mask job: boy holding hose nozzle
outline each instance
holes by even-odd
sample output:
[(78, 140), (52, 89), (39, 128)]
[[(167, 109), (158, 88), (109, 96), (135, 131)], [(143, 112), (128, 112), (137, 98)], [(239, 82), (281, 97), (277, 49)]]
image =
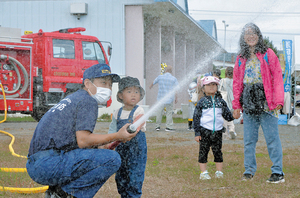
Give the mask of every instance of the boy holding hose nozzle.
[[(147, 158), (147, 146), (145, 133), (146, 129), (146, 124), (145, 121), (140, 130), (134, 138), (127, 142), (118, 144), (118, 142), (111, 144), (115, 146), (117, 145), (116, 150), (121, 156), (121, 166), (117, 172), (115, 178), (117, 185), (118, 191), (122, 198), (127, 197), (141, 197)], [(122, 103), (124, 106), (114, 112), (111, 123), (109, 129), (109, 133), (115, 133), (127, 123), (132, 123), (140, 114), (140, 116), (144, 114), (144, 109), (136, 104), (143, 99), (145, 93), (144, 89), (140, 86), (140, 82), (137, 78), (129, 77), (129, 76), (121, 79), (119, 83), (119, 90), (117, 94), (117, 100)]]
[(119, 141), (126, 142), (132, 139), (137, 133), (129, 133), (125, 130), (130, 124), (125, 124), (117, 133), (109, 134), (94, 134), (93, 132), (98, 116), (98, 105), (104, 106), (111, 96), (112, 83), (119, 81), (120, 77), (116, 74), (112, 74), (109, 66), (105, 64), (96, 64), (85, 70), (83, 77), (83, 84), (81, 89), (63, 99), (55, 106), (50, 109), (42, 118), (37, 126), (31, 141), (26, 168), (30, 177), (36, 182), (43, 185), (49, 185), (49, 189), (46, 192), (46, 197), (70, 197), (74, 196), (78, 198), (82, 197), (87, 198), (93, 197), (112, 174), (118, 170), (121, 164), (121, 160), (120, 156), (117, 152), (106, 149), (96, 149), (98, 146), (107, 144), (114, 141)]

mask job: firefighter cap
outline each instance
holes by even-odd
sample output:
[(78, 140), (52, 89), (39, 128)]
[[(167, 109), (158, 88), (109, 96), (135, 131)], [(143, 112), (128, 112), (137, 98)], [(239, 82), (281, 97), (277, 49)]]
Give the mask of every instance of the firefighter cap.
[(83, 83), (85, 79), (90, 79), (102, 77), (109, 76), (113, 77), (112, 78), (112, 82), (119, 82), (120, 78), (119, 75), (115, 74), (112, 74), (111, 71), (110, 67), (106, 64), (98, 64), (94, 65), (85, 70), (83, 76)]

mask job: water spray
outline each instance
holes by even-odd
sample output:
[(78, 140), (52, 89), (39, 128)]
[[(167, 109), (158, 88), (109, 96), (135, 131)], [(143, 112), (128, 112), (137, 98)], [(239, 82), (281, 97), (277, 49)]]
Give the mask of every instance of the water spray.
[(221, 50), (222, 49), (218, 49), (216, 52), (212, 52), (212, 54), (211, 56), (207, 56), (198, 65), (195, 69), (190, 71), (184, 79), (180, 81), (176, 87), (162, 98), (162, 99), (154, 104), (149, 110), (149, 111), (140, 118), (134, 123), (130, 125), (127, 127), (127, 131), (130, 133), (134, 133), (138, 127), (139, 126), (149, 118), (160, 106), (165, 104), (165, 103), (168, 99), (170, 97), (173, 95), (183, 87), (183, 86), (188, 84), (190, 79), (194, 77), (196, 72), (199, 68), (200, 66), (205, 65), (218, 55), (220, 54)]
[[(189, 72), (185, 79), (181, 81), (180, 82), (179, 84), (159, 101), (154, 104), (149, 110), (147, 113), (142, 116), (134, 123), (129, 125), (126, 129), (128, 133), (135, 133), (138, 127), (139, 126), (149, 118), (161, 105), (165, 104), (165, 101), (167, 101), (169, 97), (176, 93), (178, 90), (188, 83), (188, 80), (194, 77), (194, 72), (195, 74), (199, 66), (202, 65), (209, 62), (209, 61), (215, 57), (220, 53), (220, 48), (217, 52), (213, 52), (213, 55), (209, 57), (204, 57), (206, 58), (202, 61), (200, 62), (203, 64), (201, 64), (193, 70)], [(107, 148), (112, 150), (115, 148), (122, 142), (120, 141), (115, 141)]]

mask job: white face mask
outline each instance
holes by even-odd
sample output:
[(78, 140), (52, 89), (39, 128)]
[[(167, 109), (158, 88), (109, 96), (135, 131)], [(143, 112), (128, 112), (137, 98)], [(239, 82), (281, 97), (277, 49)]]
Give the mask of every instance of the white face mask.
[(97, 101), (98, 105), (106, 105), (106, 103), (109, 99), (111, 96), (111, 90), (107, 88), (99, 87), (98, 87), (91, 82), (97, 89), (97, 91), (95, 95), (93, 95), (90, 91), (89, 89), (89, 91), (92, 97)]

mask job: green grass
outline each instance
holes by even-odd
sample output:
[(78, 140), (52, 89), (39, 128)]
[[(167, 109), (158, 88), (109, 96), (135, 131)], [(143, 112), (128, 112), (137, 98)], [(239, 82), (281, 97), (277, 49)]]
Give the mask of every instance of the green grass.
[[(6, 122), (36, 122), (31, 116), (17, 117), (11, 117), (7, 116)], [(4, 120), (4, 116), (0, 116), (0, 121)]]
[[(222, 148), (224, 161), (223, 165), (224, 179), (218, 179), (214, 178), (214, 173), (216, 169), (213, 157), (212, 152), (209, 153), (207, 167), (212, 179), (207, 181), (203, 181), (199, 180), (200, 169), (199, 168), (198, 158), (199, 146), (196, 144), (185, 146), (169, 146), (171, 145), (156, 146), (150, 145), (160, 141), (164, 142), (166, 139), (154, 137), (147, 138), (148, 146), (148, 155), (143, 192), (143, 197), (176, 197), (180, 198), (201, 197), (287, 197), (295, 198), (300, 196), (300, 185), (298, 181), (300, 176), (299, 169), (299, 148), (285, 149), (283, 159), (286, 182), (282, 184), (267, 184), (266, 179), (270, 176), (272, 163), (267, 155), (267, 147), (258, 147), (259, 152), (256, 154), (258, 168), (255, 176), (253, 180), (248, 182), (241, 182), (241, 177), (244, 171), (243, 160), (243, 146), (232, 144), (224, 144)], [(0, 186), (19, 187), (36, 187), (40, 186), (31, 180), (27, 173), (10, 173), (0, 172)], [(8, 146), (9, 141), (0, 138), (0, 145), (7, 145), (0, 148), (0, 167), (16, 167), (23, 168), (26, 164), (26, 159), (14, 157), (9, 153)], [(117, 191), (113, 175), (102, 187), (95, 197), (119, 197)], [(27, 138), (18, 138), (13, 147), (16, 153), (27, 153), (31, 136)], [(14, 198), (27, 197), (37, 198), (45, 196), (41, 193), (27, 195), (0, 191), (0, 197), (10, 197)], [(169, 141), (183, 142), (182, 140), (172, 136)]]
[(111, 119), (111, 115), (107, 113), (103, 114), (97, 119), (97, 122), (111, 122), (112, 120)]
[[(237, 152), (224, 152), (224, 158), (223, 169), (224, 175), (224, 179), (214, 179), (214, 173), (216, 170), (211, 151), (209, 155), (207, 167), (212, 178), (211, 180), (203, 181), (199, 180), (200, 169), (197, 162), (198, 146), (166, 147), (154, 150), (149, 150), (147, 169), (146, 174), (150, 177), (155, 177), (163, 183), (166, 190), (164, 191), (157, 186), (159, 182), (154, 184), (157, 193), (160, 190), (164, 192), (165, 197), (298, 197), (300, 194), (300, 186), (296, 178), (300, 176), (299, 169), (297, 173), (297, 164), (300, 160), (295, 158), (291, 161), (287, 160), (287, 158), (292, 156), (299, 150), (295, 149), (291, 149), (289, 154), (284, 157), (284, 163), (287, 182), (283, 184), (270, 184), (266, 183), (266, 179), (270, 176), (272, 163), (268, 157), (265, 157), (265, 153), (258, 153), (257, 156), (258, 169), (253, 181), (247, 182), (241, 182), (241, 177), (244, 171), (243, 160), (243, 156), (240, 154), (244, 151), (236, 145), (224, 145), (223, 150), (232, 150), (236, 149)], [(149, 163), (149, 159), (152, 163), (152, 159), (155, 159), (155, 164)], [(263, 150), (267, 152), (265, 147)]]
[[(176, 123), (188, 123), (188, 119), (184, 119), (180, 117), (173, 117), (173, 122)], [(150, 122), (156, 122), (156, 117), (154, 116), (153, 116), (148, 119), (152, 121)], [(162, 123), (166, 123), (166, 117), (164, 114), (162, 118)]]
[[(181, 197), (179, 198), (208, 197), (284, 197), (293, 198), (300, 197), (300, 186), (299, 179), (300, 175), (299, 168), (300, 161), (299, 154), (299, 148), (283, 149), (283, 170), (285, 174), (286, 183), (280, 184), (267, 184), (266, 179), (270, 176), (272, 163), (269, 158), (267, 148), (265, 147), (257, 147), (257, 171), (253, 180), (249, 182), (241, 182), (241, 177), (244, 171), (244, 166), (243, 162), (244, 158), (243, 149), (243, 145), (239, 144), (224, 144), (222, 149), (224, 161), (223, 165), (224, 179), (214, 179), (214, 173), (216, 170), (212, 152), (209, 153), (207, 167), (212, 179), (208, 181), (203, 181), (199, 180), (199, 176), (200, 172), (198, 160), (199, 145), (195, 144), (184, 146), (180, 145), (185, 139), (171, 134), (167, 137), (147, 137), (148, 149), (148, 157), (143, 188), (143, 197)], [(12, 173), (0, 172), (0, 186), (24, 188), (37, 187), (41, 186), (31, 180), (27, 173)], [(8, 149), (9, 139), (0, 137), (0, 167), (9, 167), (24, 168), (26, 165), (26, 159), (16, 157), (12, 156)], [(102, 187), (95, 197), (119, 197), (113, 175)], [(13, 148), (17, 154), (26, 155), (32, 135), (27, 136), (16, 136), (16, 140)], [(0, 197), (20, 198), (25, 197), (35, 198), (44, 197), (44, 193), (34, 194), (20, 194), (0, 191)], [(185, 119), (174, 117), (174, 123), (178, 119), (181, 123), (185, 123)], [(108, 119), (109, 115), (105, 115), (100, 119)], [(102, 133), (107, 133), (105, 128)], [(171, 145), (166, 142), (176, 143)], [(158, 142), (160, 146), (154, 145)], [(155, 121), (155, 117), (151, 118)], [(10, 118), (14, 120), (17, 118)], [(26, 119), (31, 117), (25, 117)]]
[[(37, 122), (31, 116), (17, 117), (11, 117), (7, 116), (6, 122)], [(102, 115), (96, 120), (99, 122), (111, 122), (111, 115), (107, 113), (106, 113)], [(188, 119), (182, 119), (182, 118), (177, 116), (173, 116), (173, 122), (176, 123), (188, 123)], [(153, 116), (148, 119), (152, 121), (150, 122), (156, 122), (156, 116)], [(166, 117), (164, 114), (162, 118), (162, 123), (165, 123), (166, 121)], [(0, 116), (0, 121), (3, 120), (4, 120), (4, 116)], [(181, 115), (182, 113), (180, 110), (177, 115)]]
[[(6, 122), (36, 122), (32, 117), (28, 116), (24, 117), (7, 117)], [(105, 113), (107, 114), (104, 114), (97, 119), (98, 122), (111, 122), (111, 118), (109, 114)], [(179, 117), (173, 117), (173, 122), (176, 123), (188, 123), (188, 119), (183, 119)], [(148, 119), (152, 121), (152, 122), (156, 122), (156, 117), (151, 117)], [(163, 116), (162, 119), (162, 123), (165, 123), (166, 121), (166, 116)], [(4, 116), (0, 116), (0, 121), (3, 120), (4, 120)]]

